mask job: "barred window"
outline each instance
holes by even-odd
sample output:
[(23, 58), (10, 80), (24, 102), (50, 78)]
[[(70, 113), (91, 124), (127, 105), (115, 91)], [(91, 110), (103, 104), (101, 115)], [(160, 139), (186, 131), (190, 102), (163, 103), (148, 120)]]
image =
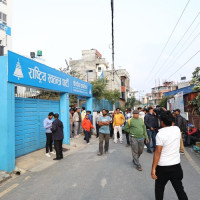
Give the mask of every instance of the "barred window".
[(0, 21), (5, 25), (7, 25), (7, 15), (1, 12), (0, 13)]

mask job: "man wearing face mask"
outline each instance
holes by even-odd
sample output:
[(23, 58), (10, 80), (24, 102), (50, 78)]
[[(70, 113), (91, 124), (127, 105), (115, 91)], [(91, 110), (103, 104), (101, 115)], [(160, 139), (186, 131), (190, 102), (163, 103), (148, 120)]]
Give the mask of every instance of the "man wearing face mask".
[(151, 107), (148, 108), (148, 112), (145, 116), (144, 120), (146, 127), (149, 140), (149, 143), (147, 143), (147, 151), (148, 153), (152, 153), (151, 148), (151, 139), (152, 141), (153, 147), (153, 151), (155, 151), (156, 145), (156, 121), (155, 117), (153, 113), (153, 108)]

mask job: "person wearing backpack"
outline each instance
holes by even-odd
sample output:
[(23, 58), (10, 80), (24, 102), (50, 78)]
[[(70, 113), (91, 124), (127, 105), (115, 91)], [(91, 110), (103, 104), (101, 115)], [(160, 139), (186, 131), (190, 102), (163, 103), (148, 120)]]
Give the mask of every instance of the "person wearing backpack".
[(175, 126), (178, 126), (180, 128), (181, 134), (180, 149), (180, 154), (184, 154), (184, 150), (183, 135), (186, 134), (187, 134), (187, 123), (186, 119), (181, 116), (180, 113), (180, 109), (176, 109), (175, 111), (176, 115), (175, 120)]
[(136, 167), (136, 168), (138, 171), (142, 171), (142, 169), (141, 165), (139, 161), (139, 158), (143, 152), (144, 146), (144, 139), (146, 139), (146, 142), (149, 143), (149, 139), (147, 134), (145, 125), (142, 119), (140, 117), (139, 119), (139, 114), (138, 110), (134, 110), (133, 113), (133, 118), (129, 119), (125, 126), (125, 131), (130, 133), (130, 141), (132, 153), (133, 158), (133, 162)]

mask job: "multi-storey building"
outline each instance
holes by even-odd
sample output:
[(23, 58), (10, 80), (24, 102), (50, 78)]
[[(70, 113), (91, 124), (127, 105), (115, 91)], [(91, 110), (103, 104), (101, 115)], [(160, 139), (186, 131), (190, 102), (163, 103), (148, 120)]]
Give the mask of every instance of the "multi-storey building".
[(11, 50), (12, 43), (11, 38), (11, 0), (0, 0), (0, 55), (7, 55), (7, 51), (10, 50)]
[(105, 71), (104, 76), (108, 81), (107, 89), (112, 90), (119, 90), (121, 94), (121, 101), (122, 99), (121, 105), (123, 105), (129, 96), (128, 97), (130, 90), (130, 76), (126, 69), (119, 69), (114, 71), (114, 77), (113, 79), (113, 74), (112, 70), (109, 70)]
[(128, 72), (124, 69), (122, 69), (114, 70), (114, 74), (112, 70), (109, 70), (109, 65), (99, 52), (95, 49), (90, 49), (92, 50), (83, 50), (82, 53), (82, 59), (78, 60), (71, 60), (69, 64), (72, 71), (75, 72), (75, 75), (78, 75), (80, 79), (90, 82), (95, 80), (99, 78), (105, 78), (108, 80), (107, 89), (110, 90), (116, 90), (120, 91), (121, 97), (121, 105), (125, 105), (124, 104), (128, 97), (128, 95), (130, 91), (130, 77)]
[(172, 91), (177, 89), (177, 85), (173, 82), (164, 82), (162, 86), (157, 86), (153, 88), (152, 89), (152, 100), (149, 102), (153, 105), (158, 105), (160, 101), (164, 96), (164, 93), (167, 92)]
[(78, 60), (71, 60), (69, 63), (70, 66), (72, 71), (73, 71), (78, 75), (80, 79), (90, 82), (95, 80), (102, 76), (103, 78), (104, 73), (108, 68), (109, 67), (107, 62), (106, 62), (105, 58), (102, 58), (102, 56), (96, 49), (92, 49), (90, 50), (83, 50), (82, 53), (82, 59)]

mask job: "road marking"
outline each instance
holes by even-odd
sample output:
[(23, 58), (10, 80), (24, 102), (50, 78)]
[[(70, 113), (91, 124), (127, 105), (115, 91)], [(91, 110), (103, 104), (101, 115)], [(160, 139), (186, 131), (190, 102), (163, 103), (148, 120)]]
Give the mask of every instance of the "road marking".
[(106, 185), (107, 183), (107, 182), (106, 178), (104, 178), (101, 180), (101, 185), (103, 189)]
[(0, 198), (4, 196), (4, 195), (8, 193), (17, 187), (19, 184), (15, 184), (11, 186), (7, 189), (0, 193)]
[(32, 177), (28, 176), (24, 179), (26, 181)]
[(189, 162), (194, 168), (196, 170), (199, 175), (200, 173), (200, 168), (192, 158), (186, 150), (185, 151), (185, 155)]

